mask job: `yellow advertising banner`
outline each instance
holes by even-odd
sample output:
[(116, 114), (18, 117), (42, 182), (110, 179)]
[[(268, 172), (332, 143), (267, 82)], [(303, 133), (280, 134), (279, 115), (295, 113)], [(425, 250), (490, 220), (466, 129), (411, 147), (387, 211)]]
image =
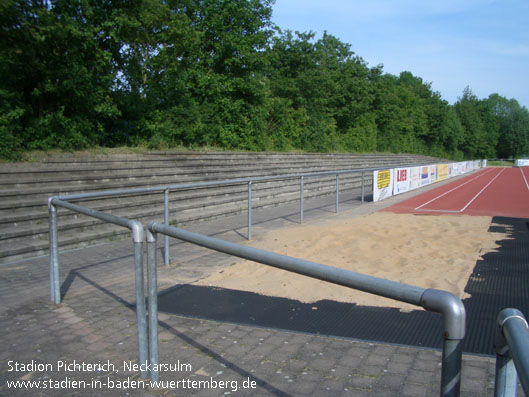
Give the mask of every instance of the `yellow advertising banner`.
[(382, 171), (379, 171), (377, 177), (377, 185), (378, 189), (383, 189), (389, 187), (391, 182), (391, 175), (390, 170), (386, 170)]
[(438, 164), (437, 167), (438, 174), (437, 176), (437, 180), (440, 181), (448, 179), (449, 173), (449, 164)]
[(393, 192), (393, 169), (374, 171), (373, 176), (373, 201), (375, 202), (391, 196), (392, 196)]

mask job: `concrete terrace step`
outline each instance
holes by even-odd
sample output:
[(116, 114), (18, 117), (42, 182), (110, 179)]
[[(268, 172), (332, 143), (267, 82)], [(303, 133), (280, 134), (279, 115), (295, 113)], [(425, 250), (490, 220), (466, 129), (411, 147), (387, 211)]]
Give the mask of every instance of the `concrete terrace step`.
[[(50, 193), (45, 191), (44, 186), (37, 189), (26, 189), (26, 191), (16, 196), (18, 198), (17, 209), (13, 209), (11, 205), (15, 192), (13, 191), (11, 196), (6, 195), (0, 199), (0, 214), (4, 213), (4, 219), (0, 220), (0, 224), (6, 222), (11, 222), (10, 218), (23, 219), (27, 218), (28, 213), (45, 211), (45, 207)], [(125, 186), (131, 188), (151, 186), (165, 186), (164, 182), (175, 182), (172, 180), (158, 179), (154, 182), (148, 183), (139, 183), (136, 181)], [(77, 185), (72, 188), (63, 186), (62, 188), (55, 187), (52, 194), (57, 195), (58, 193), (65, 194), (79, 192), (83, 192), (82, 185)], [(206, 175), (202, 180), (195, 177), (184, 177), (180, 178), (179, 183), (184, 184), (199, 182), (220, 180), (217, 178), (211, 179)], [(350, 180), (361, 180), (361, 174), (350, 174), (341, 176), (341, 180), (345, 181)], [(128, 201), (137, 201), (144, 200), (144, 194), (140, 196), (129, 196)], [(235, 176), (241, 179), (248, 177), (262, 176), (259, 174), (249, 173), (246, 175), (242, 174)], [(258, 189), (264, 186), (268, 186), (263, 182), (259, 182), (254, 184)], [(316, 183), (320, 178), (308, 178), (307, 183), (311, 184), (313, 179)], [(114, 184), (112, 188), (123, 188), (123, 184)], [(296, 180), (288, 180), (283, 183), (297, 184)], [(162, 193), (159, 192), (151, 194), (155, 197), (161, 197)], [(221, 188), (208, 188), (214, 193)], [(365, 182), (370, 183), (369, 177)], [(92, 188), (95, 186), (87, 184)], [(98, 190), (96, 189), (89, 189), (92, 191)], [(202, 197), (205, 194), (201, 193)]]
[[(77, 213), (75, 221), (59, 221), (59, 247), (68, 249), (80, 246), (87, 246), (129, 236), (131, 232), (126, 229), (97, 220)], [(171, 208), (170, 215), (170, 223), (174, 225), (183, 226), (201, 221), (211, 220), (226, 216), (247, 213), (247, 198), (240, 196), (230, 198), (217, 202), (212, 205), (193, 205)], [(47, 234), (48, 224), (25, 230), (20, 229), (6, 239), (7, 243), (0, 240), (0, 264), (7, 258), (21, 258), (30, 253), (40, 255), (46, 253), (48, 248), (48, 239)], [(254, 210), (299, 201), (299, 192), (290, 192), (269, 197), (261, 196), (252, 199), (252, 206)], [(163, 220), (163, 208), (155, 208), (149, 211), (144, 208), (127, 214), (131, 218), (146, 222), (150, 220)], [(309, 200), (313, 197), (318, 197), (318, 191), (313, 191), (305, 194), (305, 199)], [(327, 188), (327, 194), (333, 193), (334, 189)], [(68, 211), (64, 209), (58, 209), (63, 212)], [(345, 188), (341, 193), (346, 193)], [(72, 229), (76, 233), (71, 233)]]
[[(170, 194), (170, 210), (178, 215), (180, 211), (227, 205), (237, 200), (243, 201), (243, 206), (247, 206), (247, 185), (242, 185), (225, 187), (179, 191)], [(141, 209), (148, 208), (156, 209), (147, 213), (150, 215), (163, 213), (163, 204), (161, 196), (157, 193), (148, 195), (124, 197), (117, 198), (113, 200), (102, 200), (82, 201), (81, 205), (94, 209), (133, 219), (147, 215), (141, 215)], [(10, 228), (0, 235), (0, 241), (17, 237), (35, 236), (48, 231), (48, 213), (44, 211), (37, 211), (32, 213), (12, 214), (4, 214), (1, 218), (0, 224), (16, 224), (17, 228)], [(252, 202), (269, 199), (274, 199), (279, 203), (286, 202), (281, 198), (287, 195), (299, 199), (299, 183), (297, 180), (255, 183), (252, 188)], [(322, 191), (335, 192), (335, 178), (325, 178), (310, 178), (304, 183), (305, 197), (311, 197), (314, 193), (320, 195)], [(359, 178), (348, 178), (342, 177), (340, 184), (340, 192), (345, 193), (362, 185)], [(79, 214), (65, 209), (58, 212), (60, 222), (77, 220)], [(93, 222), (82, 224), (77, 221), (79, 228), (95, 224)]]
[[(103, 166), (96, 164), (92, 166), (85, 166), (81, 168), (73, 166), (66, 168), (54, 169), (38, 167), (37, 169), (0, 171), (0, 176), (6, 188), (13, 187), (19, 188), (26, 184), (37, 186), (41, 184), (75, 182), (75, 184), (93, 183), (98, 181), (109, 182), (135, 177), (139, 178), (144, 177), (150, 178), (167, 176), (172, 177), (182, 174), (188, 175), (203, 174), (206, 169), (207, 174), (213, 176), (217, 174), (225, 175), (231, 173), (238, 174), (242, 171), (259, 173), (263, 175), (280, 174), (291, 172), (304, 172), (308, 168), (315, 171), (319, 169), (336, 169), (361, 168), (366, 166), (365, 161), (354, 160), (344, 161), (321, 161), (316, 164), (307, 161), (293, 162), (282, 161), (259, 164), (254, 160), (253, 162), (247, 161), (237, 164), (218, 164), (213, 167), (204, 162), (181, 165), (181, 164), (170, 167), (165, 163), (158, 163), (153, 166), (148, 162), (142, 163), (142, 168), (126, 167), (119, 163), (113, 166), (107, 165)], [(34, 177), (38, 175), (38, 180)]]
[[(255, 153), (229, 153), (156, 152), (133, 155), (63, 155), (47, 158), (37, 163), (0, 163), (0, 263), (9, 263), (15, 260), (47, 253), (48, 244), (48, 223), (47, 198), (53, 195), (154, 186), (158, 186), (252, 177), (407, 164), (431, 163), (439, 160), (423, 156), (376, 154), (357, 155), (351, 154)], [(239, 185), (171, 192), (170, 221), (183, 225), (203, 220), (241, 213), (247, 211), (247, 185)], [(72, 248), (82, 245), (89, 245), (127, 236), (129, 231), (65, 209), (59, 209), (59, 232), (61, 247)], [(142, 221), (163, 219), (163, 193), (130, 195), (101, 199), (80, 200), (76, 202), (84, 206)], [(278, 205), (299, 200), (299, 180), (254, 183), (252, 187), (252, 207), (257, 208)], [(308, 199), (334, 193), (334, 177), (321, 178), (307, 178), (304, 182), (304, 197)], [(361, 186), (361, 174), (340, 176), (340, 192), (344, 193)], [(372, 178), (366, 177), (366, 188), (370, 186)]]
[[(307, 166), (286, 167), (258, 166), (252, 164), (251, 166), (239, 167), (224, 167), (220, 166), (212, 169), (199, 168), (195, 167), (189, 170), (181, 169), (163, 170), (154, 172), (149, 168), (133, 174), (129, 172), (125, 173), (116, 172), (111, 170), (100, 171), (100, 174), (77, 176), (73, 181), (70, 173), (64, 176), (46, 176), (40, 175), (37, 181), (34, 176), (19, 177), (4, 181), (3, 187), (0, 191), (0, 197), (15, 195), (22, 187), (27, 194), (33, 194), (42, 191), (49, 191), (50, 183), (63, 190), (75, 190), (81, 188), (88, 188), (92, 186), (97, 189), (103, 186), (122, 187), (126, 182), (131, 181), (135, 184), (149, 184), (155, 181), (174, 184), (184, 181), (204, 180), (204, 176), (211, 180), (226, 179), (230, 179), (294, 173), (303, 173)], [(313, 172), (330, 170), (329, 166), (320, 165), (310, 167)], [(354, 164), (349, 168), (360, 168)], [(344, 169), (339, 166), (334, 169)]]

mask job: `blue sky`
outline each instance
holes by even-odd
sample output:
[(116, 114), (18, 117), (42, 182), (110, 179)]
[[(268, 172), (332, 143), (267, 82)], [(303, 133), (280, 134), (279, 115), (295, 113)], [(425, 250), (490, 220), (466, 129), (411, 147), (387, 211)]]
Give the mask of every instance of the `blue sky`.
[(529, 109), (529, 0), (289, 0), (276, 0), (273, 9), (272, 21), (283, 30), (314, 31), (318, 38), (326, 31), (351, 45), (351, 49), (372, 67), (383, 63), (385, 72), (398, 75), (402, 71), (406, 70), (432, 84), (433, 90), (439, 91), (444, 99), (453, 104), (461, 95), (467, 84), (478, 98), (483, 98), (494, 92), (516, 100)]

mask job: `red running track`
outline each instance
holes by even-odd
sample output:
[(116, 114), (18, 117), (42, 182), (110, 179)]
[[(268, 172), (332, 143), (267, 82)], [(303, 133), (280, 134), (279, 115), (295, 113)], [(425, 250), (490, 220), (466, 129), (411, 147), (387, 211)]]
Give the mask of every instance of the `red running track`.
[(463, 214), (477, 216), (500, 216), (520, 218), (529, 218), (529, 167), (509, 168), (487, 168), (461, 179), (452, 182), (382, 210), (397, 213), (405, 213), (438, 215), (443, 214)]

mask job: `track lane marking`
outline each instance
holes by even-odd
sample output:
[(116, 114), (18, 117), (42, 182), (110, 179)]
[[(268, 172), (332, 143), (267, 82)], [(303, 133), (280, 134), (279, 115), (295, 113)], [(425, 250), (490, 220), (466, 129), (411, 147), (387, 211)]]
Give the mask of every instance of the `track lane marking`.
[(473, 197), (460, 211), (460, 212), (464, 212), (473, 201), (486, 189), (487, 189), (488, 186), (504, 172), (506, 168), (503, 168), (492, 180)]
[(521, 173), (525, 182), (527, 188), (529, 191), (529, 184), (525, 176), (525, 174), (522, 170), (523, 167), (519, 167)]
[(435, 197), (427, 202), (413, 209), (416, 210), (438, 212), (461, 212), (457, 210), (430, 210), (426, 209), (422, 210), (421, 208), (442, 197), (449, 193), (450, 193), (467, 184), (483, 176), (484, 176), (493, 171), (492, 167), (489, 171), (482, 173), (481, 173), (475, 177), (445, 192), (440, 195)]

